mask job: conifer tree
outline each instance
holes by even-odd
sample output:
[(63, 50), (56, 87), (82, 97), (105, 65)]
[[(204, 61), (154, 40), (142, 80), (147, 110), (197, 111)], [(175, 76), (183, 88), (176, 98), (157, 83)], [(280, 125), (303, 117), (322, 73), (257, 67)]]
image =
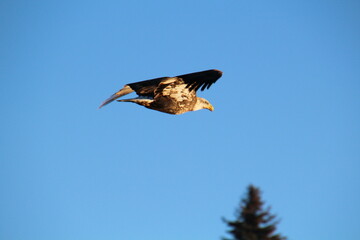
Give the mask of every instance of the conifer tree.
[(270, 208), (263, 210), (263, 203), (260, 196), (260, 190), (252, 185), (251, 184), (248, 188), (247, 196), (242, 201), (238, 210), (236, 214), (237, 219), (233, 221), (229, 221), (224, 218), (224, 222), (232, 229), (227, 232), (233, 235), (233, 239), (228, 239), (224, 238), (224, 240), (285, 240), (286, 238), (274, 233), (276, 229), (276, 224), (279, 222), (274, 221), (275, 215), (271, 215), (269, 212)]

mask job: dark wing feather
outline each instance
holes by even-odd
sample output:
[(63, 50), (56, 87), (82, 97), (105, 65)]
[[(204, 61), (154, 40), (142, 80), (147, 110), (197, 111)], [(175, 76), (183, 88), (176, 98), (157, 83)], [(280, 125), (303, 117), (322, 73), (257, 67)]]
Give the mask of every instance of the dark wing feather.
[[(189, 89), (197, 91), (200, 87), (202, 91), (207, 89), (214, 83), (222, 76), (222, 72), (218, 70), (212, 69), (214, 70), (209, 70), (205, 71), (192, 73), (178, 76), (177, 77), (182, 79)], [(140, 96), (154, 97), (154, 93), (157, 88), (161, 82), (169, 79), (169, 77), (160, 77), (162, 78), (157, 78), (138, 82), (127, 84), (129, 86)]]
[(162, 78), (158, 78), (147, 80), (134, 83), (126, 84), (129, 86), (140, 96), (143, 96), (154, 97), (154, 93), (156, 89), (160, 83), (161, 82), (169, 78), (167, 77), (160, 77)]
[(186, 83), (190, 90), (194, 90), (197, 91), (201, 86), (201, 91), (207, 89), (214, 83), (222, 76), (222, 72), (218, 70), (212, 69), (214, 70), (209, 70), (205, 71), (192, 73), (183, 75), (177, 76), (178, 78), (182, 78), (185, 83)]

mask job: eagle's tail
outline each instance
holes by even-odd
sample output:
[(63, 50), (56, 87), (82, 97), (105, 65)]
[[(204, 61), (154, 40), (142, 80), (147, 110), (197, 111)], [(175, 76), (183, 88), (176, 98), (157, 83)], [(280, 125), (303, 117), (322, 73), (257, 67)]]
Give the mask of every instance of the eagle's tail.
[(104, 101), (99, 107), (99, 109), (104, 106), (110, 103), (120, 97), (128, 94), (134, 91), (130, 86), (126, 85), (125, 84), (124, 88), (123, 88)]

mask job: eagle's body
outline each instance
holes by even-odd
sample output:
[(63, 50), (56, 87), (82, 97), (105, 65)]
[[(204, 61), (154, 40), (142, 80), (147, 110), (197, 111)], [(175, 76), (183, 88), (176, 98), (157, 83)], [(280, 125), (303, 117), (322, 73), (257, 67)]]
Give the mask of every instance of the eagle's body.
[(172, 77), (165, 77), (127, 84), (121, 90), (114, 94), (108, 99), (104, 101), (100, 108), (120, 97), (135, 91), (139, 96), (135, 98), (122, 100), (117, 100), (120, 102), (133, 102), (151, 109), (171, 114), (181, 114), (186, 112), (199, 110), (202, 109), (206, 109), (213, 110), (213, 106), (205, 99), (196, 96), (196, 92), (201, 86), (201, 90), (208, 88), (221, 77), (222, 72), (218, 70), (209, 70), (205, 71)]

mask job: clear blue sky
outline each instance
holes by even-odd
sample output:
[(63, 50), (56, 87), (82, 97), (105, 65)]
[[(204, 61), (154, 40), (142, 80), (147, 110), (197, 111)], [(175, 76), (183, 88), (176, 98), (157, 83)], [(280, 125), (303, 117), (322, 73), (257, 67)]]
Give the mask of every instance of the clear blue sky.
[[(0, 239), (13, 240), (104, 240), (120, 239), (133, 240), (208, 240), (228, 236), (221, 218), (234, 219), (234, 212), (249, 183), (261, 187), (263, 199), (281, 220), (277, 230), (290, 239), (320, 240), (358, 239), (360, 205), (360, 1), (301, 1), (243, 1), (239, 0), (213, 1), (18, 1), (0, 1), (0, 81), (1, 116), (0, 121)], [(127, 83), (163, 76), (173, 76), (214, 68), (224, 71), (223, 77), (207, 91), (199, 93), (214, 104), (215, 112), (200, 111), (174, 116), (146, 109), (134, 104), (115, 102), (97, 111), (101, 102)]]

